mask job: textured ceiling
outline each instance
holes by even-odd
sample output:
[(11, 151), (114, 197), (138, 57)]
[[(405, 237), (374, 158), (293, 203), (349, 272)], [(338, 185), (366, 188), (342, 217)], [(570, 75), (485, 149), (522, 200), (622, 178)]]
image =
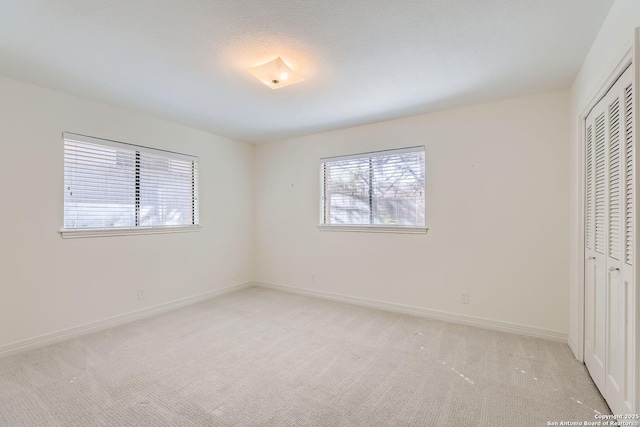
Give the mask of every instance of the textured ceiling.
[[(293, 0), (1, 0), (0, 5), (0, 74), (141, 112), (239, 140), (264, 142), (495, 99), (569, 87), (575, 76), (613, 0)], [(288, 59), (306, 80), (299, 84), (272, 91), (249, 74), (247, 68), (278, 56)]]

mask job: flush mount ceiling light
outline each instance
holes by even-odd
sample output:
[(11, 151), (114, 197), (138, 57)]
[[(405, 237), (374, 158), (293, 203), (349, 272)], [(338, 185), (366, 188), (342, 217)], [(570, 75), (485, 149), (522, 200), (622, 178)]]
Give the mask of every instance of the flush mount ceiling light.
[(267, 63), (250, 68), (250, 72), (259, 80), (272, 89), (277, 89), (303, 81), (305, 79), (297, 74), (279, 57)]

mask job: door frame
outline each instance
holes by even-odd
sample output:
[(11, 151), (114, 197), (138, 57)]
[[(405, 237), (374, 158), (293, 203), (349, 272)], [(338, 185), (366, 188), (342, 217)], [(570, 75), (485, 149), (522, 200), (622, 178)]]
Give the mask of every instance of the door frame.
[(586, 258), (585, 249), (586, 237), (586, 220), (585, 213), (586, 193), (586, 119), (595, 106), (602, 100), (614, 84), (633, 61), (633, 49), (630, 43), (621, 58), (601, 85), (599, 89), (579, 116), (577, 124), (577, 134), (579, 139), (578, 150), (579, 159), (578, 164), (579, 183), (578, 198), (579, 209), (578, 214), (578, 254), (580, 258), (578, 277), (578, 310), (577, 317), (579, 319), (576, 337), (577, 343), (570, 335), (568, 343), (577, 359), (584, 362), (585, 306), (585, 280)]
[[(586, 119), (598, 102), (603, 99), (614, 84), (629, 66), (632, 67), (634, 91), (634, 134), (636, 142), (634, 171), (636, 182), (640, 175), (640, 147), (638, 143), (640, 126), (640, 63), (640, 28), (636, 28), (632, 40), (625, 45), (625, 49), (618, 62), (614, 66), (610, 67), (611, 71), (602, 83), (578, 118), (577, 122), (578, 150), (578, 203), (578, 255), (580, 259), (577, 264), (579, 268), (577, 292), (578, 306), (577, 318), (579, 319), (575, 336), (569, 335), (568, 343), (576, 358), (584, 363), (585, 325), (585, 282), (586, 260), (585, 248), (586, 238), (586, 220), (585, 216), (586, 190)], [(635, 320), (629, 324), (632, 329), (635, 366), (634, 372), (630, 372), (634, 387), (635, 412), (640, 410), (640, 369), (638, 357), (640, 353), (640, 310), (636, 309), (634, 313)], [(638, 274), (640, 257), (637, 249), (640, 245), (635, 245), (634, 250), (634, 283), (636, 307), (640, 307), (640, 298)], [(635, 185), (635, 242), (639, 242), (640, 233), (638, 229), (640, 225), (638, 218), (640, 211), (637, 207), (640, 203), (639, 190), (640, 185)]]

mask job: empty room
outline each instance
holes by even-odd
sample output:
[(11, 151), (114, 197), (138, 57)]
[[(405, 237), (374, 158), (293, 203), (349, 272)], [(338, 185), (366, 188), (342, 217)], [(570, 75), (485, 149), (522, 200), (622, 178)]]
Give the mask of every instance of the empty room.
[(640, 426), (640, 312), (637, 202), (640, 60), (640, 0), (272, 0), (4, 0), (0, 2), (0, 163), (2, 242), (0, 249), (0, 427), (179, 426)]

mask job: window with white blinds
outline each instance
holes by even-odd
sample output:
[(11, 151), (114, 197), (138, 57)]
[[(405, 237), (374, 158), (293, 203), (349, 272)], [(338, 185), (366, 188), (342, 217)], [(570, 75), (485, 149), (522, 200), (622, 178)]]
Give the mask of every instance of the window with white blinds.
[(64, 230), (145, 229), (181, 227), (197, 227), (199, 223), (198, 188), (198, 158), (192, 156), (64, 132)]
[(320, 222), (321, 226), (334, 226), (394, 228), (425, 228), (425, 147), (421, 146), (401, 149), (366, 153), (338, 157), (324, 158), (320, 160), (320, 171), (322, 184)]

